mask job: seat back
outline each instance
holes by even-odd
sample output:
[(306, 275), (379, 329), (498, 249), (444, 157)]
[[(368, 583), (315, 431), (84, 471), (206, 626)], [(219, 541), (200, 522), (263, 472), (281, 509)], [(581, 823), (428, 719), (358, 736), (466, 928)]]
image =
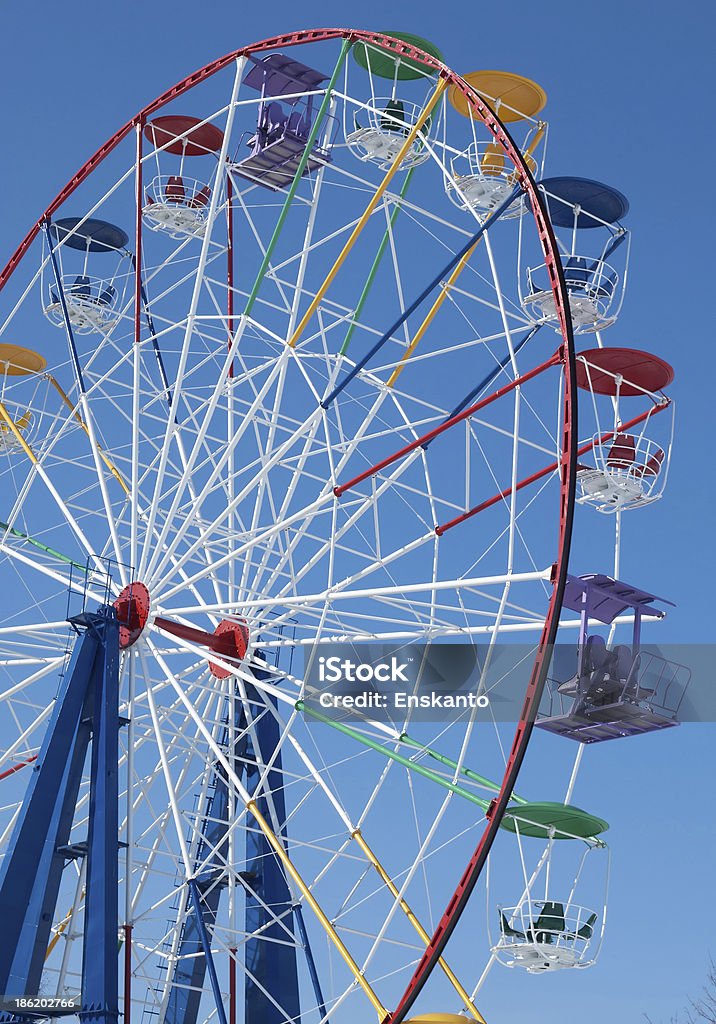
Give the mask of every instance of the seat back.
[(85, 275), (77, 275), (74, 280), (69, 289), (69, 294), (81, 297), (89, 297), (91, 291), (90, 278)]
[(287, 115), (280, 103), (274, 101), (268, 104), (266, 108), (266, 116), (268, 129), (271, 134), (275, 133), (284, 129), (287, 121)]
[(500, 926), (502, 935), (508, 938), (516, 938), (525, 939), (525, 934), (521, 931), (511, 926), (504, 912), (500, 911)]
[(289, 115), (286, 127), (288, 131), (292, 132), (293, 134), (302, 139), (306, 138), (308, 134), (308, 123), (299, 110), (295, 110)]
[(505, 160), (504, 153), (497, 143), (492, 142), (487, 146), (481, 162), (481, 170), (483, 175), (490, 176), (498, 176), (504, 170)]
[(564, 271), (565, 281), (568, 289), (582, 289), (586, 286), (590, 275), (587, 261), (584, 257), (576, 256), (570, 256), (564, 263), (563, 267)]
[(545, 902), (537, 920), (532, 926), (536, 941), (550, 942), (565, 930), (564, 907), (562, 903), (554, 902)]
[(594, 927), (598, 915), (595, 913), (591, 913), (584, 925), (581, 926), (576, 933), (576, 937), (588, 941), (593, 937)]
[(407, 134), (408, 128), (405, 122), (405, 110), (403, 101), (396, 99), (389, 101), (380, 120), (380, 128), (384, 131)]
[(103, 289), (99, 295), (99, 303), (108, 306), (112, 305), (117, 295), (116, 288), (111, 284), (107, 284), (107, 286)]
[(606, 463), (607, 467), (628, 469), (635, 462), (635, 439), (633, 435), (618, 433), (607, 456)]
[(166, 201), (178, 203), (182, 202), (185, 198), (185, 187), (182, 177), (178, 175), (170, 175), (166, 184), (164, 197)]
[(635, 467), (635, 471), (638, 476), (647, 477), (654, 477), (658, 476), (665, 458), (665, 453), (663, 449), (657, 448), (655, 452), (651, 455), (643, 467)]
[(610, 298), (614, 292), (618, 277), (616, 271), (601, 262), (597, 262), (593, 269), (590, 284), (590, 292), (595, 295), (601, 298)]
[(601, 636), (596, 634), (588, 637), (586, 644), (584, 664), (585, 671), (589, 673), (603, 669), (609, 659), (609, 652), (606, 646), (605, 639)]
[(614, 658), (613, 665), (613, 670), (616, 677), (621, 681), (627, 681), (635, 660), (629, 647), (625, 645), (616, 645), (613, 651)]
[(195, 194), (191, 202), (191, 206), (197, 208), (204, 208), (208, 203), (211, 196), (211, 190), (207, 184), (202, 189)]

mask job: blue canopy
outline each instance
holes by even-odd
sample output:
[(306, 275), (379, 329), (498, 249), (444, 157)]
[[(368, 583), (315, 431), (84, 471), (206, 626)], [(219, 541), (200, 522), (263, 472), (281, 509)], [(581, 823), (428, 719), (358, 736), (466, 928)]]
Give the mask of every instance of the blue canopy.
[(81, 221), (80, 217), (71, 217), (57, 220), (51, 226), (51, 233), (56, 240), (71, 248), (83, 251), (98, 252), (105, 252), (121, 250), (128, 244), (128, 235), (120, 228), (108, 222), (99, 219), (87, 218), (77, 232), (68, 237)]
[(611, 224), (622, 219), (629, 210), (629, 203), (625, 196), (615, 188), (590, 179), (575, 177), (554, 177), (541, 180), (540, 184), (549, 194), (546, 198), (552, 222), (555, 226), (572, 228), (575, 220), (573, 207), (578, 205), (581, 209), (577, 221), (577, 227), (582, 229), (600, 227), (599, 221)]

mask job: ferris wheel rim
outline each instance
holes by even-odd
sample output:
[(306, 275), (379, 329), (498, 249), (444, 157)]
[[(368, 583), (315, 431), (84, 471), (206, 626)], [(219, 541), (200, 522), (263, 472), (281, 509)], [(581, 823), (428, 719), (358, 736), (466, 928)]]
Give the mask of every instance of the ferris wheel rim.
[(148, 117), (170, 102), (240, 58), (271, 49), (337, 39), (376, 44), (406, 53), (465, 95), (470, 112), (480, 119), (515, 165), (517, 180), (529, 198), (551, 280), (562, 339), (561, 356), (564, 378), (560, 483), (559, 527), (557, 553), (552, 573), (553, 587), (536, 658), (502, 785), (491, 806), (486, 828), (447, 909), (395, 1011), (388, 1015), (385, 1024), (401, 1024), (437, 963), (479, 877), (507, 807), (528, 746), (548, 668), (549, 650), (556, 636), (566, 580), (576, 497), (577, 454), (576, 365), (573, 331), (562, 264), (546, 203), (523, 156), (498, 117), (464, 80), (431, 55), (384, 34), (347, 29), (321, 29), (271, 37), (232, 52), (189, 75), (144, 108), (113, 135), (68, 182), (29, 231), (0, 274), (0, 291), (4, 287), (43, 226), (114, 148), (134, 129), (142, 129)]

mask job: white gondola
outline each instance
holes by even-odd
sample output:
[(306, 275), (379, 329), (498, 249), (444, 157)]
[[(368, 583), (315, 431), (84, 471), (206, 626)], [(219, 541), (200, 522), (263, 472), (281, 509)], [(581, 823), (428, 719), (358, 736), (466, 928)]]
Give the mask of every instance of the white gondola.
[(42, 373), (46, 365), (45, 359), (36, 352), (7, 343), (0, 343), (0, 401), (2, 405), (0, 412), (0, 455), (8, 456), (23, 451), (37, 428), (38, 417), (31, 407), (37, 404), (37, 390), (39, 382), (45, 379)]
[[(375, 97), (372, 105), (366, 107), (354, 115), (354, 130), (346, 134), (346, 143), (356, 156), (363, 160), (375, 163), (382, 169), (388, 169), (404, 144), (407, 136), (420, 117), (423, 106), (390, 97)], [(429, 133), (422, 129), (410, 147), (400, 166), (405, 170), (423, 163), (430, 155), (425, 146), (425, 139)]]
[(593, 942), (595, 924), (599, 916), (598, 912), (574, 903), (527, 899), (515, 907), (498, 907), (500, 918), (500, 931), (498, 940), (491, 950), (500, 962), (509, 967), (522, 967), (530, 973), (591, 966), (596, 960)]
[[(514, 166), (502, 149), (488, 134), (482, 122), (475, 119), (461, 91), (453, 87), (449, 93), (450, 101), (457, 111), (469, 120), (473, 140), (466, 149), (450, 159), (450, 173), (444, 174), (445, 189), (449, 199), (461, 209), (472, 212), (482, 220), (507, 199), (514, 190), (517, 180)], [(483, 97), (505, 122), (517, 124), (510, 128), (514, 139), (518, 134), (517, 142), (533, 175), (540, 176), (544, 160), (547, 125), (535, 116), (546, 104), (546, 93), (537, 83), (514, 73), (498, 71), (476, 71), (463, 77)], [(507, 219), (521, 216), (527, 208), (519, 196), (502, 216)]]
[[(387, 170), (403, 147), (407, 137), (419, 120), (429, 96), (435, 88), (435, 71), (395, 52), (374, 45), (358, 44), (353, 51), (355, 61), (369, 73), (371, 99), (358, 107), (352, 113), (344, 112), (344, 134), (346, 145), (359, 159), (377, 164), (382, 169)], [(441, 108), (427, 118), (402, 159), (401, 170), (407, 170), (424, 162), (430, 156), (425, 142), (435, 135), (443, 112)], [(394, 37), (417, 46), (441, 60), (441, 53), (427, 41), (404, 33), (393, 33)], [(389, 95), (381, 94), (386, 78), (392, 85)]]
[[(647, 352), (623, 348), (599, 348), (580, 353), (577, 358), (577, 382), (581, 391), (590, 394), (591, 400), (585, 410), (597, 428), (579, 461), (577, 501), (607, 514), (633, 509), (652, 503), (662, 497), (667, 481), (674, 424), (674, 408), (662, 391), (673, 379), (673, 371), (669, 364)], [(653, 436), (659, 432), (659, 441)]]
[[(125, 264), (129, 257), (127, 249), (128, 235), (120, 228), (99, 219), (71, 217), (55, 221), (49, 229), (49, 239), (52, 249), (43, 262), (43, 310), (49, 321), (59, 327), (69, 326), (74, 333), (83, 334), (96, 331), (106, 335), (118, 321), (126, 289), (127, 275)], [(95, 268), (107, 268), (108, 272), (100, 276), (89, 272)]]
[[(505, 820), (506, 827), (515, 832), (516, 857), (504, 859), (514, 887), (513, 870), (519, 863), (522, 876), (522, 894), (512, 906), (493, 902), (493, 891), (505, 885), (504, 877), (496, 879), (494, 868), (488, 863), (487, 893), (490, 948), (496, 961), (507, 967), (523, 969), (531, 974), (569, 969), (584, 969), (596, 963), (602, 944), (606, 919), (610, 855), (606, 845), (598, 836), (609, 827), (606, 822), (570, 805), (550, 803), (535, 803), (511, 808)], [(534, 857), (535, 839), (544, 841), (535, 861)]]
[[(540, 185), (558, 239), (574, 334), (600, 331), (614, 324), (618, 317), (624, 296), (629, 256), (629, 233), (620, 223), (630, 207), (626, 198), (614, 188), (588, 179), (564, 177), (543, 180)], [(532, 252), (524, 252), (520, 244), (520, 301), (523, 309), (533, 323), (550, 325), (559, 330), (559, 323), (552, 285), (552, 272), (539, 258), (535, 259)], [(558, 229), (568, 229), (564, 235)]]
[[(185, 175), (185, 160), (215, 154), (221, 147), (224, 134), (215, 126), (186, 115), (167, 115), (154, 119), (145, 126), (145, 136), (153, 144), (157, 173), (146, 188), (142, 213), (144, 223), (151, 229), (169, 234), (172, 238), (202, 237), (206, 229), (212, 190), (208, 180)], [(172, 164), (172, 173), (168, 173), (167, 164)], [(178, 162), (171, 159), (178, 156)]]

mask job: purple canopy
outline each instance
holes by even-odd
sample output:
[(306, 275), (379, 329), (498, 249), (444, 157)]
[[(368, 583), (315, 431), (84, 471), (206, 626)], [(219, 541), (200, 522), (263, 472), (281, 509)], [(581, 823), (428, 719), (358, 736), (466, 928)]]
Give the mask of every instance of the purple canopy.
[(244, 80), (244, 84), (259, 91), (263, 90), (266, 97), (279, 97), (285, 94), (314, 89), (329, 77), (281, 53), (274, 53), (257, 62), (251, 69)]
[[(562, 606), (578, 612), (583, 610), (583, 595), (588, 594), (589, 616), (609, 625), (616, 616), (628, 609), (644, 609), (654, 601), (672, 605), (672, 603), (624, 582), (615, 580), (603, 574), (587, 574), (583, 576), (568, 576)], [(659, 609), (648, 607), (649, 614), (663, 616), (664, 612)]]

